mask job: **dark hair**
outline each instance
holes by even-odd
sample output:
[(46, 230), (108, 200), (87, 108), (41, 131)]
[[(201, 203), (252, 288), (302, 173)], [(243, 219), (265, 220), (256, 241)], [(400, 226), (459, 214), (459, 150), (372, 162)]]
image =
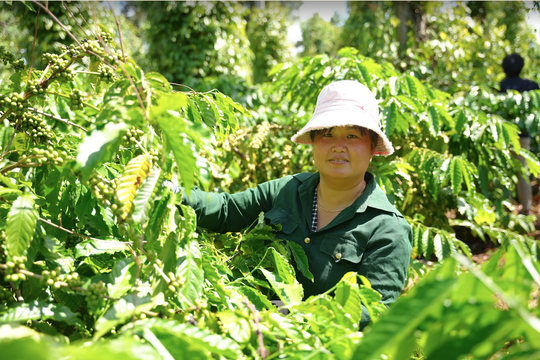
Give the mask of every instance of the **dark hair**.
[(518, 77), (524, 65), (524, 60), (520, 55), (516, 53), (512, 53), (512, 54), (506, 56), (503, 61), (502, 66), (505, 73), (507, 77)]
[[(358, 130), (359, 130), (362, 136), (365, 136), (367, 131), (369, 135), (371, 141), (371, 145), (372, 149), (375, 149), (378, 143), (379, 137), (379, 135), (375, 132), (373, 130), (362, 127), (356, 125), (352, 127)], [(329, 132), (334, 128), (332, 127), (330, 128), (326, 128), (314, 130), (311, 131), (310, 134), (311, 141), (313, 141), (316, 135), (323, 135)]]

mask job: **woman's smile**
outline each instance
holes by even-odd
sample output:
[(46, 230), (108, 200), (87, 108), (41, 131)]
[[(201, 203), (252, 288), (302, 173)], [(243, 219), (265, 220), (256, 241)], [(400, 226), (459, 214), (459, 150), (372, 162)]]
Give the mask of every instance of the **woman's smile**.
[(348, 159), (342, 158), (332, 158), (328, 160), (330, 161), (330, 162), (335, 164), (339, 164), (348, 163), (349, 161)]

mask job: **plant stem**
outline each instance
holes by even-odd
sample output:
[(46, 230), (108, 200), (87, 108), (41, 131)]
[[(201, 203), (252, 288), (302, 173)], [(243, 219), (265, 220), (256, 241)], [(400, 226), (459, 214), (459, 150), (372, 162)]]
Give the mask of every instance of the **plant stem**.
[(28, 110), (36, 113), (50, 118), (55, 120), (78, 128), (86, 132), (88, 131), (88, 130), (81, 126), (77, 124), (73, 123), (68, 120), (57, 117), (51, 114), (49, 114), (45, 113), (33, 108), (28, 108)]
[(126, 62), (126, 58), (123, 43), (122, 33), (121, 30), (120, 23), (114, 11), (110, 2), (109, 0), (109, 6), (113, 15), (115, 19), (119, 35), (119, 38), (122, 52), (123, 58), (123, 62)]
[(85, 74), (96, 75), (100, 75), (100, 73), (99, 72), (85, 71), (76, 71), (72, 73), (77, 74)]
[(20, 302), (24, 302), (24, 298), (23, 298), (21, 293), (20, 291), (15, 285), (13, 281), (9, 281), (9, 283), (16, 295), (17, 301)]
[(81, 44), (78, 40), (59, 20), (50, 10), (39, 2), (35, 0), (31, 0), (32, 2), (40, 7), (51, 17), (55, 20), (70, 37), (80, 46), (81, 46)]
[(231, 284), (232, 284), (240, 280), (242, 280), (246, 278), (248, 276), (254, 273), (260, 267), (262, 263), (265, 259), (267, 255), (270, 248), (267, 248), (264, 255), (258, 264), (247, 274), (241, 278), (238, 278), (232, 281)]
[(5, 167), (0, 170), (0, 174), (4, 175), (4, 174), (13, 169), (18, 168), (35, 167), (48, 164), (49, 163), (36, 163), (38, 162), (32, 163), (23, 163), (19, 161), (11, 165)]
[(0, 122), (3, 122), (4, 119), (12, 113), (12, 109), (10, 107), (5, 113), (4, 112), (0, 118)]
[[(68, 233), (72, 235), (78, 236), (83, 238), (92, 240), (97, 241), (105, 241), (100, 239), (99, 239), (88, 236), (82, 234), (76, 233), (70, 230), (64, 228), (49, 221), (42, 218), (39, 218), (40, 221), (45, 223), (51, 226)], [(125, 243), (128, 244), (129, 246), (129, 243)]]
[(261, 359), (265, 360), (269, 355), (269, 351), (265, 348), (264, 343), (263, 333), (260, 326), (260, 317), (254, 305), (247, 300), (247, 297), (243, 302), (248, 308), (251, 312), (253, 316), (255, 323), (257, 339), (258, 345), (257, 352), (261, 358)]
[(168, 284), (171, 283), (171, 279), (167, 276), (159, 266), (154, 262), (153, 265), (154, 269), (159, 273)]

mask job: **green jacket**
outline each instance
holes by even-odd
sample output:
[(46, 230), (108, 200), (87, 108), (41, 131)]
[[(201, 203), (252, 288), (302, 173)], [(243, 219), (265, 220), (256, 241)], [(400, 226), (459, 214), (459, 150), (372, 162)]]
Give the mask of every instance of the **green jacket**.
[[(218, 193), (207, 193), (197, 189), (192, 190), (190, 200), (185, 196), (184, 201), (193, 207), (196, 213), (199, 226), (216, 232), (239, 231), (251, 225), (262, 210), (270, 223), (283, 225), (277, 236), (300, 244), (308, 257), (309, 269), (314, 274), (314, 282), (307, 279), (297, 270), (297, 278), (304, 288), (306, 297), (322, 293), (333, 287), (347, 272), (354, 271), (366, 277), (370, 282), (373, 288), (382, 294), (382, 302), (387, 305), (396, 301), (404, 285), (412, 247), (412, 234), (411, 227), (396, 208), (391, 204), (370, 173), (366, 173), (367, 186), (363, 194), (350, 206), (341, 212), (330, 224), (316, 232), (311, 231), (313, 201), (315, 188), (319, 182), (319, 173), (301, 173), (261, 184), (254, 188), (236, 194)], [(363, 308), (361, 329), (370, 321), (367, 311)]]

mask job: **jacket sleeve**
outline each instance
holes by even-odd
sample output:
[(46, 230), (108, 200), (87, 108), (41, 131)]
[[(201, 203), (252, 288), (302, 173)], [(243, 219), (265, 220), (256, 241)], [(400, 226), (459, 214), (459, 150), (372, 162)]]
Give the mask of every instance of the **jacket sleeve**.
[[(412, 231), (410, 226), (405, 219), (396, 214), (393, 214), (393, 221), (384, 222), (377, 229), (374, 235), (370, 240), (364, 253), (363, 258), (359, 266), (358, 273), (364, 276), (370, 281), (372, 288), (381, 293), (382, 297), (382, 303), (388, 306), (397, 300), (405, 284), (412, 248)], [(366, 309), (363, 307), (360, 329), (366, 326), (371, 320)]]
[(196, 211), (198, 226), (212, 231), (219, 232), (239, 231), (249, 226), (257, 219), (260, 212), (265, 212), (271, 209), (275, 198), (281, 187), (281, 179), (270, 181), (259, 185), (255, 188), (234, 194), (205, 192), (197, 188), (192, 189), (189, 196), (183, 195), (182, 203), (190, 206)]

